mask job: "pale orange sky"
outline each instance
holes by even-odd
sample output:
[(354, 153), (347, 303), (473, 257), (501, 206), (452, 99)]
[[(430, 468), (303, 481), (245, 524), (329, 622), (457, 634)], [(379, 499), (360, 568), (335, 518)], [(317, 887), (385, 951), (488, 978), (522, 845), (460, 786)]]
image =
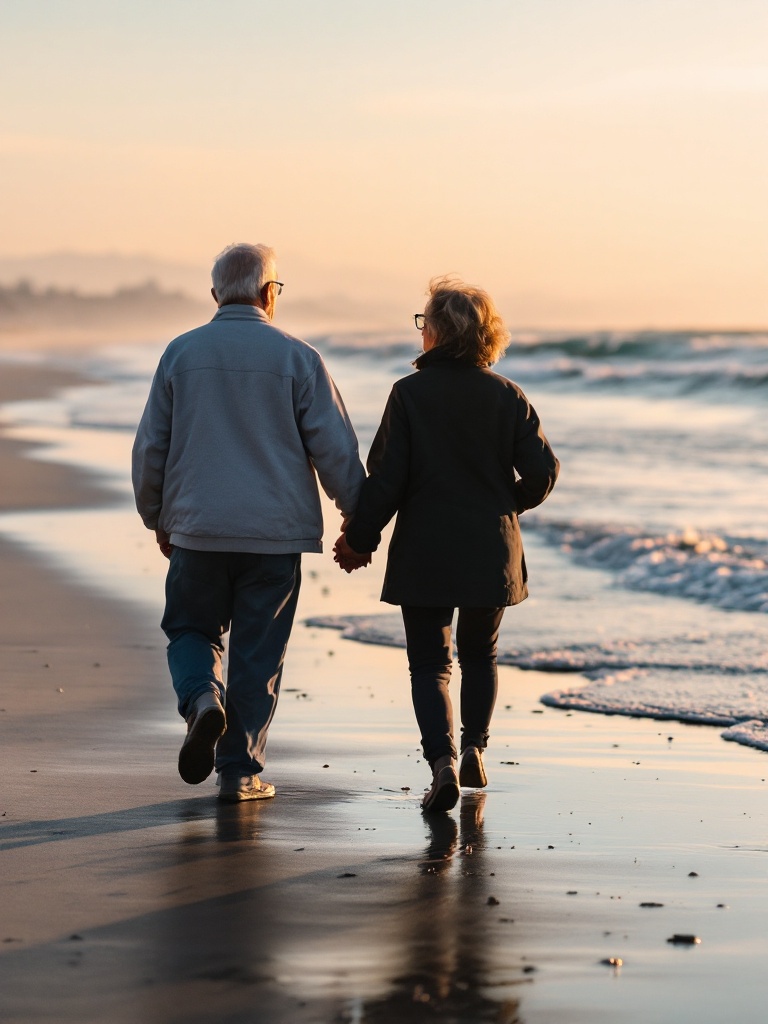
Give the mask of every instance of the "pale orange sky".
[(0, 258), (58, 251), (140, 253), (205, 269), (221, 247), (233, 240), (267, 241), (281, 254), (280, 272), (298, 295), (330, 291), (392, 305), (393, 323), (419, 307), (428, 277), (451, 270), (492, 291), (510, 323), (529, 326), (765, 326), (768, 322), (768, 44), (768, 5), (762, 0), (395, 0), (292, 0), (277, 7), (257, 0), (141, 0), (107, 5), (100, 0), (5, 0), (0, 7)]

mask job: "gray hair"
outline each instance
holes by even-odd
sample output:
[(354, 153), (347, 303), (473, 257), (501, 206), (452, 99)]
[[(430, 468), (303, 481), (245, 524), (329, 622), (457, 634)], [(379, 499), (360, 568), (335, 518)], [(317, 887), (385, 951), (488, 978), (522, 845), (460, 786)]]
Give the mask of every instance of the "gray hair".
[(273, 248), (261, 244), (235, 243), (226, 247), (215, 259), (211, 274), (213, 287), (220, 305), (237, 303), (248, 304), (255, 304), (259, 302), (261, 292), (265, 284), (276, 278), (276, 256)]

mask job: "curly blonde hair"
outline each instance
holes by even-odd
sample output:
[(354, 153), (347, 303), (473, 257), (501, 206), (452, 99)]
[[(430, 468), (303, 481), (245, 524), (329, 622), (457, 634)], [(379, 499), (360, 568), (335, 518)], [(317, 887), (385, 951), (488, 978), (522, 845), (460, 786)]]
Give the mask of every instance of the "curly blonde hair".
[(466, 284), (457, 277), (450, 275), (431, 279), (429, 286), (429, 297), (425, 309), (426, 320), (442, 352), (459, 360), (479, 366), (489, 366), (498, 361), (504, 353), (510, 341), (510, 334), (504, 325), (502, 318), (489, 294), (480, 288)]

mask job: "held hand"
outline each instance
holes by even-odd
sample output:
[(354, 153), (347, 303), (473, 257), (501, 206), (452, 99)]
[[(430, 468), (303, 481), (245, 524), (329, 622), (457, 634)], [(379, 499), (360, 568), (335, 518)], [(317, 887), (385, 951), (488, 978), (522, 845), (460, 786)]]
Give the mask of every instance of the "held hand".
[(371, 563), (371, 553), (359, 553), (353, 550), (346, 541), (346, 536), (343, 532), (334, 545), (334, 561), (339, 565), (341, 569), (349, 574), (354, 571)]
[(170, 543), (170, 537), (166, 532), (159, 528), (155, 530), (156, 539), (161, 553), (167, 558), (170, 559), (172, 547)]

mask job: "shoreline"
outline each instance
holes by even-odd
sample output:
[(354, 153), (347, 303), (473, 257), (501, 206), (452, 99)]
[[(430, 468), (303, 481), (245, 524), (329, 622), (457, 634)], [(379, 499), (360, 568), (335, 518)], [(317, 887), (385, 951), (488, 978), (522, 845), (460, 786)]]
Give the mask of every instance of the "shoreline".
[[(0, 642), (4, 647), (2, 745), (0, 988), (8, 1021), (258, 1020), (279, 1022), (500, 1021), (549, 1022), (762, 1020), (766, 855), (763, 827), (768, 765), (756, 751), (722, 743), (715, 730), (672, 722), (587, 715), (542, 707), (537, 700), (555, 679), (502, 666), (486, 793), (465, 794), (456, 814), (429, 821), (417, 808), (428, 774), (418, 752), (402, 650), (357, 644), (301, 623), (317, 610), (375, 602), (375, 577), (343, 578), (327, 555), (305, 560), (305, 581), (264, 774), (278, 786), (277, 800), (258, 805), (218, 806), (211, 782), (188, 788), (176, 776), (175, 759), (184, 728), (174, 706), (157, 614), (93, 592), (34, 553), (0, 540)], [(20, 508), (91, 507), (116, 500), (91, 474), (26, 458), (30, 446), (0, 438), (6, 499)], [(74, 383), (45, 367), (25, 367), (29, 398)], [(688, 947), (666, 942), (675, 932), (699, 935), (702, 944)], [(0, 403), (21, 379), (0, 388)], [(619, 971), (600, 961), (621, 956)]]

